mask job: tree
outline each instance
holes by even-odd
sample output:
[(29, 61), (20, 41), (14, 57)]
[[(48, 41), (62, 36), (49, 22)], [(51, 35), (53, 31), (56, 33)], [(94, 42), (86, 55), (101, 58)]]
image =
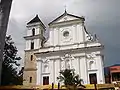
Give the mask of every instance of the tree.
[(16, 82), (20, 85), (23, 85), (23, 75), (24, 67), (22, 67), (18, 74), (18, 82)]
[(17, 53), (18, 51), (13, 41), (12, 40), (11, 36), (9, 35), (10, 36), (6, 36), (5, 40), (5, 44), (3, 53), (3, 57), (2, 70), (1, 81), (1, 85), (12, 85), (21, 84), (20, 76), (17, 72), (17, 67), (21, 65), (17, 62), (20, 60), (21, 60), (21, 58), (17, 56)]
[(78, 86), (85, 88), (85, 87), (86, 86), (82, 85), (81, 81), (82, 83), (82, 79), (80, 79), (79, 75), (76, 75), (74, 71), (74, 70), (69, 69), (65, 69), (65, 70), (60, 71), (60, 76), (56, 78), (60, 81), (58, 82), (63, 82), (64, 84), (69, 90), (75, 88), (73, 89), (77, 89), (77, 87), (80, 87)]

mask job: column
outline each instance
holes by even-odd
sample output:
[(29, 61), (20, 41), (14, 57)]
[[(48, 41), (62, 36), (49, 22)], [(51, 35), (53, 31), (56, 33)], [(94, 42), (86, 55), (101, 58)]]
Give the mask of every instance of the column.
[(58, 45), (58, 40), (59, 42), (58, 37), (58, 28), (55, 28), (54, 31), (54, 39), (53, 37), (54, 41), (54, 46)]
[(54, 32), (51, 27), (49, 34), (50, 33), (49, 35), (51, 36), (49, 36), (50, 46), (52, 46), (54, 45)]
[(98, 80), (98, 83), (101, 84), (105, 83), (104, 76), (104, 70), (103, 61), (101, 55), (97, 56), (96, 64), (97, 63), (98, 64), (99, 62), (99, 65), (97, 65), (98, 71), (98, 78), (97, 76)]
[(50, 81), (50, 84), (54, 83), (54, 60), (50, 60), (50, 68), (49, 66), (50, 70), (50, 78), (49, 76), (50, 80), (49, 83)]
[(41, 77), (42, 71), (42, 63), (39, 59), (37, 62), (37, 85), (43, 84), (42, 83), (42, 75)]
[(78, 61), (79, 71), (79, 75), (81, 79), (81, 72), (80, 68), (81, 70), (80, 65), (80, 57), (78, 57)]
[(88, 72), (86, 64), (87, 64), (86, 59), (85, 57), (81, 57), (80, 64), (81, 77), (82, 80), (83, 78), (84, 84), (88, 84)]

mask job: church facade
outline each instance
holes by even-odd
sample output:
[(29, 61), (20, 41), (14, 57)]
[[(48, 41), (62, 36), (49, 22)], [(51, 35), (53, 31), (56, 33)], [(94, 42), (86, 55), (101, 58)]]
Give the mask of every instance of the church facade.
[(46, 41), (44, 34), (46, 29), (44, 24), (41, 21), (38, 16), (31, 20), (27, 25), (28, 30), (27, 31), (27, 35), (25, 38), (26, 42), (25, 57), (25, 62), (24, 79), (24, 83), (22, 84), (35, 84), (39, 85), (43, 84), (43, 85), (55, 83), (56, 85), (58, 82), (57, 77), (61, 74), (59, 73), (61, 70), (70, 69), (75, 70), (75, 73), (78, 74), (83, 81), (84, 84), (90, 84), (94, 83), (103, 84), (104, 82), (104, 69), (103, 71), (104, 66), (103, 62), (104, 58), (103, 51), (103, 46), (99, 41), (96, 35), (93, 35), (89, 33), (86, 29), (85, 24), (85, 19), (86, 18), (77, 16), (70, 14), (65, 11), (64, 13), (54, 20), (48, 24), (49, 26), (49, 37)]

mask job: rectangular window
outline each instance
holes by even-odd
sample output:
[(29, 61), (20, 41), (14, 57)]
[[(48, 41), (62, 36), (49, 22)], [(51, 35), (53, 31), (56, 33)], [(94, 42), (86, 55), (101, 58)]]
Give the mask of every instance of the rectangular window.
[(30, 81), (28, 82), (32, 83), (32, 77), (30, 77)]
[(31, 55), (31, 62), (33, 59), (33, 55)]

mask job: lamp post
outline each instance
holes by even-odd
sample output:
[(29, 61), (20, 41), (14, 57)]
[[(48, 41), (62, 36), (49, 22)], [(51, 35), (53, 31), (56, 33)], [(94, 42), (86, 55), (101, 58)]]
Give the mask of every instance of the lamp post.
[(97, 82), (95, 77), (93, 78), (95, 90), (97, 90)]
[(12, 1), (13, 0), (0, 0), (0, 85), (1, 83), (1, 77), (2, 65), (3, 57), (3, 53), (5, 41), (5, 39), (7, 28), (9, 17), (11, 7)]

